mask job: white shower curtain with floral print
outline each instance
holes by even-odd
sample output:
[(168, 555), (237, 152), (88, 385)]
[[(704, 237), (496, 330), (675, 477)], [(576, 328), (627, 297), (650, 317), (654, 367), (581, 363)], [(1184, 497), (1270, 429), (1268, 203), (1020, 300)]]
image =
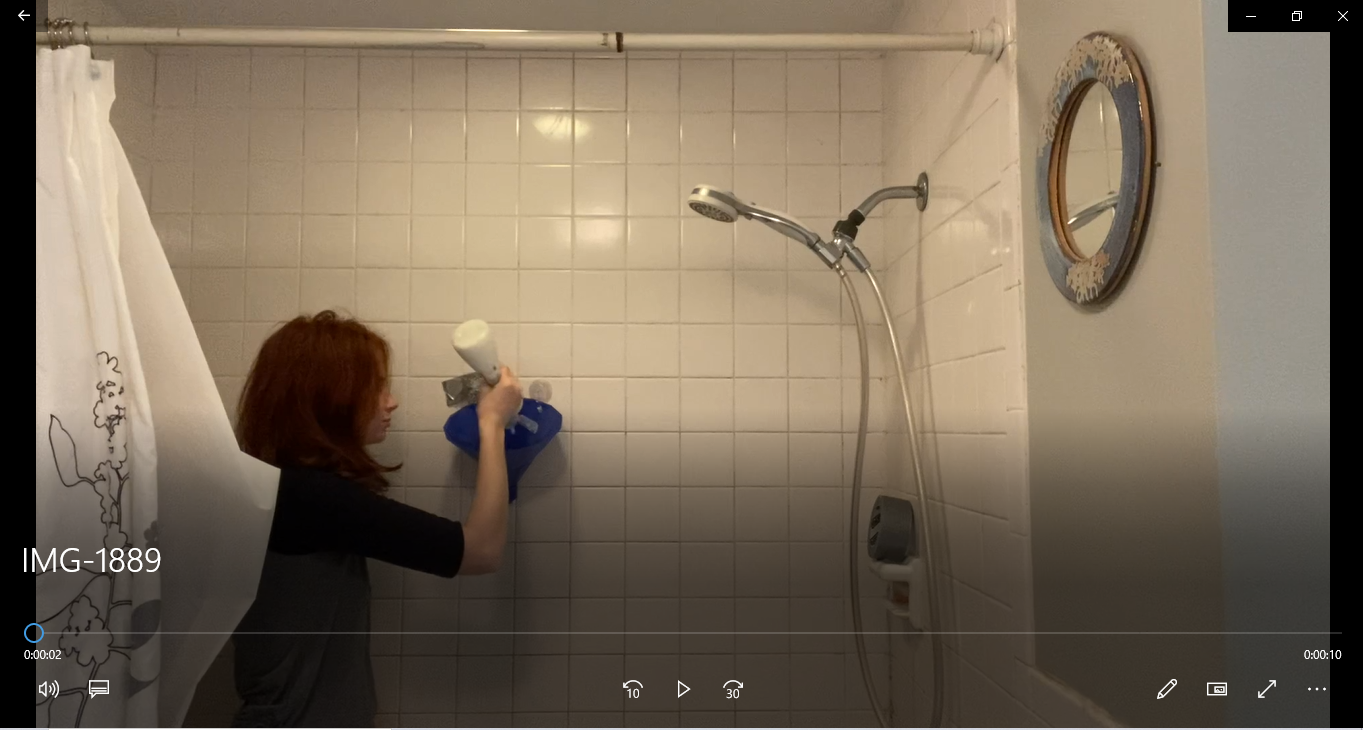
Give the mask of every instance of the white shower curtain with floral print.
[(279, 472), (239, 452), (222, 402), (128, 162), (108, 119), (114, 96), (113, 63), (92, 60), (88, 46), (37, 52), (36, 247), (36, 545), (24, 566), (37, 574), (36, 616), (25, 632), (32, 649), (57, 658), (37, 662), (36, 727), (181, 725), (198, 682), (254, 598), (272, 515)]

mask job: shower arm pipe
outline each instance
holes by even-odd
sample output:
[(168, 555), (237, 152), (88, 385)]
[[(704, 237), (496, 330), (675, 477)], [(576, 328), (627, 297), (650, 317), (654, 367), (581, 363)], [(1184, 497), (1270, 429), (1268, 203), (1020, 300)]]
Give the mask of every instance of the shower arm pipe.
[(926, 207), (929, 194), (929, 181), (926, 171), (919, 175), (915, 186), (895, 186), (883, 188), (871, 194), (860, 206), (849, 213), (847, 217), (834, 226), (834, 241), (831, 248), (836, 255), (846, 255), (859, 271), (869, 273), (871, 266), (870, 261), (856, 245), (855, 240), (860, 226), (880, 203), (893, 199), (916, 199), (918, 211), (923, 211)]
[(87, 23), (71, 23), (64, 29), (36, 32), (36, 44), (60, 47), (78, 44), (96, 46), (230, 46), (518, 51), (624, 52), (633, 50), (646, 51), (962, 51), (980, 55), (998, 55), (1003, 49), (1006, 35), (998, 24), (961, 33), (928, 35), (906, 35), (886, 33), (852, 34), (678, 34), (577, 31), (470, 30), (460, 29), (370, 29), (259, 27), (92, 27)]
[(1112, 193), (1107, 196), (1083, 208), (1072, 216), (1067, 222), (1068, 226), (1072, 229), (1080, 228), (1096, 219), (1099, 215), (1109, 209), (1115, 208), (1119, 200), (1119, 194)]
[(888, 187), (877, 191), (867, 198), (856, 210), (864, 218), (869, 217), (874, 208), (884, 201), (895, 199), (915, 199), (926, 200), (926, 195), (921, 185), (901, 186)]

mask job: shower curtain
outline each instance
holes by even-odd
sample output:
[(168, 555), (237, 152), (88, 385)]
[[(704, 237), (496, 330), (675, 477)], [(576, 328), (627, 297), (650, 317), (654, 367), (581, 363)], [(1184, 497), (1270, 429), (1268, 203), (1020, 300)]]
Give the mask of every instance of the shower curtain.
[(37, 661), (36, 726), (180, 726), (198, 682), (254, 598), (273, 510), (279, 472), (239, 452), (224, 408), (128, 162), (108, 118), (114, 95), (114, 68), (110, 62), (92, 60), (88, 46), (40, 51), (37, 56), (36, 243), (36, 544), (24, 564), (37, 575), (36, 616), (26, 632), (32, 648), (59, 658)]

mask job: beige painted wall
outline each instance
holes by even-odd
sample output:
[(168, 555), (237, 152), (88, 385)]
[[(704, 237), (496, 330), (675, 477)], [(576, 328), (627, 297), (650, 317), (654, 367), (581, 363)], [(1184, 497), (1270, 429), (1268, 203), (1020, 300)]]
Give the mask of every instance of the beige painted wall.
[[(1201, 6), (1186, 0), (1018, 2), (1017, 25), (1022, 201), (1027, 212), (1036, 196), (1036, 151), (1044, 105), (1054, 74), (1070, 46), (1088, 32), (1102, 30), (1127, 38), (1138, 53), (1151, 85), (1159, 166), (1146, 239), (1122, 292), (1101, 311), (1081, 311), (1057, 293), (1042, 263), (1036, 215), (1023, 215), (1024, 276), (1032, 526), (1038, 668), (1069, 685), (1130, 725), (1219, 725), (1223, 711), (1197, 688), (1222, 678), (1223, 656), (1220, 637), (1054, 635), (1045, 632), (1131, 632), (1220, 631), (1223, 623), (1215, 429), (1215, 363)], [(1188, 689), (1156, 704), (1155, 692), (1172, 676)]]

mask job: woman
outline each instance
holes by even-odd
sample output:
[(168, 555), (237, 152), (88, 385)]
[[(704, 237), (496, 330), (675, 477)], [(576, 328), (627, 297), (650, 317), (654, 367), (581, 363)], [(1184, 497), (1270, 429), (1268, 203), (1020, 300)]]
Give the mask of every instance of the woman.
[(445, 577), (491, 573), (498, 569), (507, 540), (508, 486), (504, 447), (505, 427), (520, 407), (521, 395), (518, 379), (505, 367), (497, 386), (483, 390), (478, 407), (481, 441), (476, 490), (466, 521), (462, 525), (384, 497), (385, 474), (399, 468), (378, 463), (364, 448), (385, 440), (397, 403), (389, 391), (390, 347), (380, 336), (359, 323), (326, 310), (316, 316), (295, 318), (264, 341), (240, 399), (238, 433), (243, 451), (281, 469), (276, 509), (256, 599), (234, 635), (236, 686), (243, 703), (235, 722), (236, 726), (372, 726), (376, 708), (369, 647), (370, 593), (366, 558)]

